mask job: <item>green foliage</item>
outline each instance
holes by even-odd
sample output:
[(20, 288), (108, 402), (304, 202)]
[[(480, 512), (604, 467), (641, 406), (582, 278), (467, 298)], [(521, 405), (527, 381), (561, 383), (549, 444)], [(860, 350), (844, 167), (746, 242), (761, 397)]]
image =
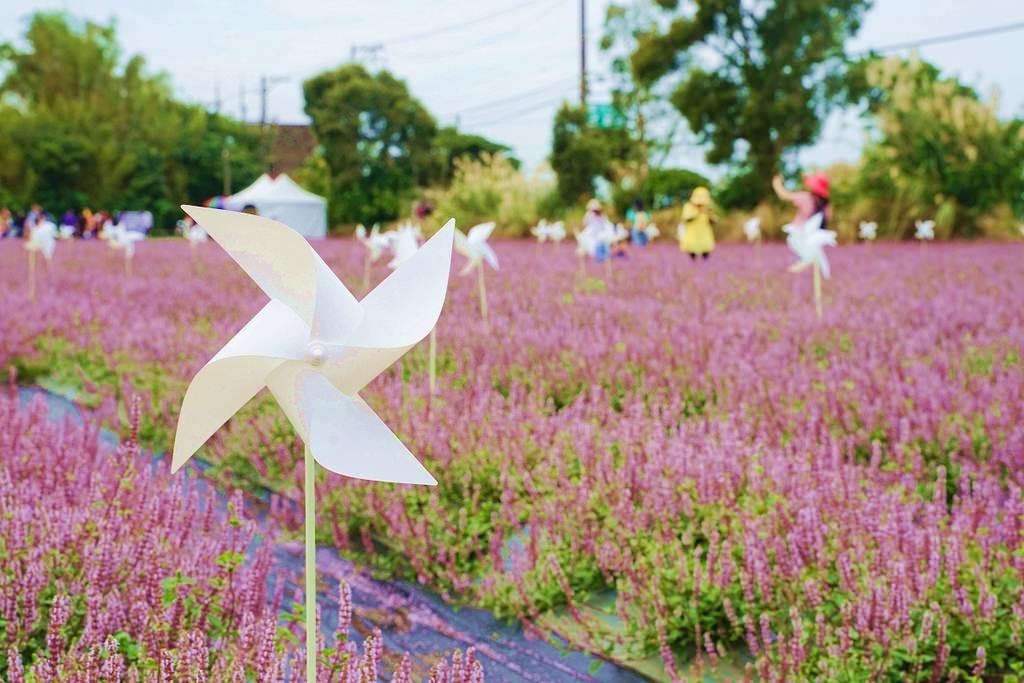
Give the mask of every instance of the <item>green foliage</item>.
[(769, 181), (785, 152), (815, 142), (825, 113), (839, 102), (846, 88), (844, 41), (857, 31), (871, 0), (811, 0), (800, 2), (710, 0), (694, 4), (666, 0), (657, 3), (662, 9), (659, 23), (640, 36), (630, 61), (636, 81), (653, 85), (665, 78), (678, 80), (671, 99), (701, 143), (708, 145), (708, 162), (740, 164), (748, 166), (756, 192), (750, 203), (769, 193)]
[(546, 214), (543, 209), (554, 189), (554, 184), (549, 174), (542, 170), (526, 177), (512, 161), (500, 154), (493, 156), (483, 153), (480, 159), (464, 158), (455, 161), (455, 171), (451, 182), (446, 188), (433, 192), (430, 196), (435, 205), (434, 220), (440, 224), (454, 216), (458, 226), (464, 229), (481, 222), (495, 221), (497, 234), (508, 236), (522, 236)]
[(694, 189), (699, 186), (710, 187), (710, 181), (702, 175), (687, 169), (675, 168), (651, 169), (641, 187), (631, 187), (621, 184), (615, 187), (612, 194), (613, 203), (620, 213), (624, 213), (637, 197), (642, 199), (646, 207), (657, 209), (679, 204), (687, 199)]
[(411, 198), (414, 187), (424, 185), (438, 175), (438, 161), (432, 145), (437, 129), (435, 121), (424, 105), (411, 95), (405, 83), (387, 71), (372, 74), (359, 64), (348, 64), (320, 74), (304, 82), (305, 111), (310, 117), (330, 173), (329, 205), (332, 223), (371, 223), (392, 220), (400, 215), (404, 202)]
[(200, 201), (221, 191), (223, 166), (220, 152), (228, 139), (233, 138), (232, 171), (237, 183), (248, 182), (258, 174), (261, 164), (259, 135), (238, 123), (176, 101), (166, 77), (148, 74), (142, 57), (122, 58), (114, 26), (77, 21), (61, 13), (38, 13), (31, 18), (22, 46), (9, 43), (0, 45), (0, 70), (4, 95), (0, 103), (0, 195), (0, 201), (22, 209), (36, 200), (53, 213), (90, 206), (110, 210), (153, 210), (158, 226), (173, 224), (180, 203)]
[(554, 122), (552, 151), (550, 157), (551, 166), (558, 175), (557, 187), (560, 199), (567, 205), (575, 204), (585, 197), (594, 194), (593, 180), (599, 176), (615, 181), (615, 164), (632, 157), (636, 151), (627, 131), (619, 129), (599, 129), (588, 125), (585, 109), (564, 103), (556, 115)]
[(864, 87), (863, 97), (874, 120), (878, 135), (865, 150), (857, 176), (846, 190), (849, 196), (869, 203), (868, 211), (874, 211), (882, 228), (898, 237), (911, 233), (915, 218), (935, 217), (938, 230), (947, 236), (970, 237), (981, 233), (984, 214), (1003, 213), (1007, 224), (1016, 225), (1006, 203), (1013, 202), (1018, 216), (1024, 214), (1024, 120), (1016, 118), (1004, 122), (997, 117), (998, 98), (982, 101), (978, 94), (955, 78), (942, 76), (937, 68), (916, 58), (907, 60), (894, 57), (863, 62), (856, 69)]
[(462, 159), (482, 160), (486, 156), (502, 155), (516, 170), (520, 165), (520, 161), (510, 155), (511, 148), (478, 135), (461, 132), (454, 127), (447, 126), (440, 128), (432, 144), (440, 157), (441, 181), (445, 184), (449, 183), (455, 175), (457, 168), (457, 162)]

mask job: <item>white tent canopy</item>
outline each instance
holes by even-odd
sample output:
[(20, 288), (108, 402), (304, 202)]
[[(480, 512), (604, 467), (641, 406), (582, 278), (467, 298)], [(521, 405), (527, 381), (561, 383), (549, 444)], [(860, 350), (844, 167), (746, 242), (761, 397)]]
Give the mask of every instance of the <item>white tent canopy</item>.
[(228, 209), (241, 210), (248, 205), (254, 206), (260, 215), (277, 220), (291, 227), (306, 237), (325, 237), (327, 233), (326, 204), (325, 199), (302, 188), (284, 173), (272, 179), (268, 174), (263, 174), (248, 187), (227, 198), (225, 204)]

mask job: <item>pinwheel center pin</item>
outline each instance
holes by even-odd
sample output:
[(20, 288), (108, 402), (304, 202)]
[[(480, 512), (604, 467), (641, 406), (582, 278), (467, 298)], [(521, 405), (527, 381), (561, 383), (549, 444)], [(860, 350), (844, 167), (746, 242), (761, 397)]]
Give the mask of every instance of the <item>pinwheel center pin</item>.
[(323, 364), (327, 355), (327, 349), (324, 343), (319, 341), (314, 340), (307, 345), (305, 354), (307, 362), (311, 365), (315, 366), (319, 366)]

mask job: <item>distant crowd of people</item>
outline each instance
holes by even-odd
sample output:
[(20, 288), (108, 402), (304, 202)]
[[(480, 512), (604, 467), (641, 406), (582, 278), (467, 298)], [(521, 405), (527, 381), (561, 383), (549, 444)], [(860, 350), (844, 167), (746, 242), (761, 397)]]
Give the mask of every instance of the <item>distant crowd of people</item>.
[(12, 212), (7, 207), (0, 209), (0, 239), (9, 238), (28, 238), (34, 228), (38, 225), (49, 222), (60, 228), (62, 236), (86, 239), (97, 238), (106, 224), (118, 222), (112, 214), (105, 210), (94, 212), (88, 207), (79, 212), (69, 209), (65, 211), (59, 221), (39, 204), (32, 204), (28, 212)]
[[(626, 212), (624, 224), (614, 224), (606, 215), (600, 201), (592, 199), (587, 203), (583, 223), (583, 231), (593, 235), (596, 243), (593, 256), (599, 263), (611, 257), (625, 257), (630, 246), (643, 246), (659, 233), (651, 222), (642, 200), (638, 198)], [(677, 235), (680, 250), (689, 255), (692, 260), (708, 259), (715, 248), (714, 228), (718, 222), (710, 191), (705, 187), (696, 187), (682, 207)], [(804, 178), (804, 190), (791, 191), (786, 188), (780, 175), (772, 178), (772, 186), (778, 198), (793, 205), (795, 213), (790, 223), (795, 227), (802, 226), (813, 217), (820, 214), (820, 228), (826, 229), (832, 214), (830, 203), (830, 180), (825, 174), (811, 173)]]

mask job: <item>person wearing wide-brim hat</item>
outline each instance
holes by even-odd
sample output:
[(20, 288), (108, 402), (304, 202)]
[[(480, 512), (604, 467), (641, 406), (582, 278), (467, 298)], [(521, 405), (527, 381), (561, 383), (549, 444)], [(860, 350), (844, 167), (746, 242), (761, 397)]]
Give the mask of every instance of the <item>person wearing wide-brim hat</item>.
[(602, 263), (611, 257), (611, 249), (614, 230), (608, 218), (604, 214), (600, 200), (593, 198), (586, 203), (586, 212), (583, 219), (583, 231), (589, 233), (597, 244), (594, 255), (595, 261)]
[(684, 206), (682, 212), (682, 222), (685, 229), (680, 240), (680, 249), (690, 255), (693, 260), (700, 256), (707, 259), (715, 247), (715, 241), (712, 226), (717, 220), (714, 211), (709, 190), (704, 187), (697, 187), (693, 191), (689, 200)]
[(826, 230), (828, 221), (831, 217), (831, 210), (829, 202), (830, 186), (829, 178), (825, 175), (820, 173), (813, 173), (806, 176), (803, 180), (807, 191), (790, 191), (786, 189), (780, 176), (775, 176), (772, 181), (773, 188), (779, 198), (792, 203), (797, 210), (791, 222), (792, 225), (799, 227), (816, 214), (822, 214), (821, 228)]

